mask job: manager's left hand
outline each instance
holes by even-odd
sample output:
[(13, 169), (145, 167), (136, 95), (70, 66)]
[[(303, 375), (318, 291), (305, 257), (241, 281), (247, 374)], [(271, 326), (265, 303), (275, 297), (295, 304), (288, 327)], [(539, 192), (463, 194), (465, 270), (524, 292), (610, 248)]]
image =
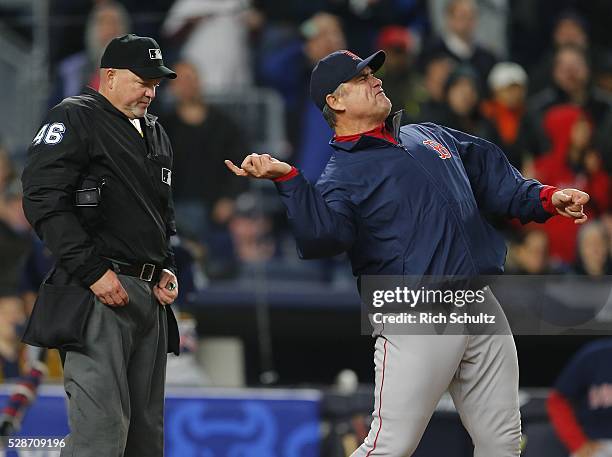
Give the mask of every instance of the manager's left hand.
[(159, 281), (153, 288), (153, 292), (158, 301), (163, 305), (168, 305), (173, 303), (176, 299), (178, 295), (178, 282), (176, 276), (171, 271), (164, 269), (161, 274)]
[(576, 224), (583, 224), (587, 219), (583, 206), (589, 201), (590, 196), (586, 193), (576, 189), (564, 189), (555, 192), (552, 196), (552, 203), (559, 214), (565, 217), (572, 218)]

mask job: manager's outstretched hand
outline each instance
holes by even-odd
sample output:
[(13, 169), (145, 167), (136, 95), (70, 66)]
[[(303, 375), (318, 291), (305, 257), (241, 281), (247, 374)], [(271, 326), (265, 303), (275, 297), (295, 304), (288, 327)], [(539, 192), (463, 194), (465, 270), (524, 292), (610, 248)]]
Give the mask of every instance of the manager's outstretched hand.
[(239, 168), (231, 160), (225, 160), (224, 162), (231, 171), (238, 176), (266, 179), (274, 179), (285, 175), (290, 172), (292, 168), (289, 164), (280, 161), (272, 157), (268, 154), (262, 154), (262, 155), (253, 153), (247, 156)]
[(589, 201), (590, 197), (587, 193), (576, 189), (564, 189), (555, 192), (552, 196), (552, 203), (560, 215), (570, 218), (573, 218), (576, 224), (583, 224), (587, 219), (583, 206)]

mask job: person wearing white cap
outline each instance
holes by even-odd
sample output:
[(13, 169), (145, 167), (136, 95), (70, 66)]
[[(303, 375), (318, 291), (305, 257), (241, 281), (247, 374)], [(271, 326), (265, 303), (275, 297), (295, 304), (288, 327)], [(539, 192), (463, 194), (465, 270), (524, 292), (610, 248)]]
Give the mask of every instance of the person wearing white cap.
[(488, 77), (488, 82), (489, 86), (492, 91), (518, 85), (519, 86), (526, 86), (528, 78), (525, 71), (519, 64), (511, 62), (500, 62), (493, 67)]
[(511, 163), (520, 170), (522, 159), (516, 144), (521, 123), (525, 110), (525, 103), (528, 79), (527, 73), (519, 64), (511, 62), (500, 62), (493, 67), (488, 77), (488, 84), (492, 97), (482, 104), (483, 115), (489, 119), (495, 127), (502, 147)]

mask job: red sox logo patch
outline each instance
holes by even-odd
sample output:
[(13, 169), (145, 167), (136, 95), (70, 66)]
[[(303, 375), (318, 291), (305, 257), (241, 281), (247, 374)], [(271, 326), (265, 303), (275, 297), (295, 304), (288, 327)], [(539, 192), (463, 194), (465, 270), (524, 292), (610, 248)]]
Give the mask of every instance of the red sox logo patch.
[(438, 154), (441, 159), (448, 159), (452, 157), (451, 153), (448, 150), (448, 149), (438, 142), (430, 139), (423, 141), (423, 144), (435, 150)]
[(341, 50), (340, 52), (350, 57), (354, 60), (358, 61), (361, 60), (359, 57), (350, 51), (346, 50)]

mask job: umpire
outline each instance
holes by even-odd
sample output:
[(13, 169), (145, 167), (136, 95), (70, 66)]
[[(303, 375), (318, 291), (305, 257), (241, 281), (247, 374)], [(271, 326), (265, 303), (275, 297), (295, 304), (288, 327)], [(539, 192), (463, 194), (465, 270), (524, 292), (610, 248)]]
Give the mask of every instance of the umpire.
[(160, 47), (154, 39), (130, 34), (112, 40), (101, 58), (99, 92), (88, 89), (80, 96), (67, 98), (53, 108), (31, 144), (22, 178), (24, 189), (24, 209), (28, 219), (57, 261), (55, 268), (46, 279), (24, 336), (24, 342), (60, 349), (64, 363), (64, 383), (69, 402), (69, 420), (71, 432), (60, 455), (82, 457), (163, 456), (163, 416), (166, 352), (178, 352), (178, 329), (170, 305), (176, 299), (178, 292), (175, 263), (169, 237), (175, 233), (174, 214), (171, 196), (172, 151), (167, 134), (147, 110), (162, 78), (176, 78), (176, 73), (164, 66)]

